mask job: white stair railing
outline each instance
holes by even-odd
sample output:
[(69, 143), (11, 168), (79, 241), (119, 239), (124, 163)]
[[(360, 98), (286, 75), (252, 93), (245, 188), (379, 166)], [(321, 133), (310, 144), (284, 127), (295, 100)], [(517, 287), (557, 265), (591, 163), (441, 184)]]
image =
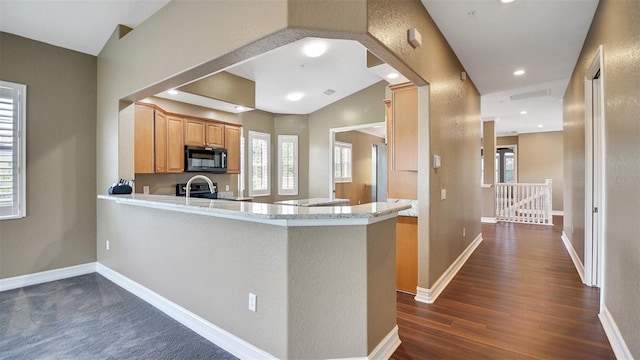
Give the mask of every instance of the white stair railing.
[(544, 184), (530, 183), (496, 183), (496, 220), (510, 222), (540, 224), (553, 225), (552, 210), (552, 179), (546, 179)]

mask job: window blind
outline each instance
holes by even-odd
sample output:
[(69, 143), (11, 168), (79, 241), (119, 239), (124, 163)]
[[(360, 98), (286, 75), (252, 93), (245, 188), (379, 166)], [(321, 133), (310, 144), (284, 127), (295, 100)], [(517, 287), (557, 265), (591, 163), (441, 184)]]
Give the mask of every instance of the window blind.
[(25, 217), (24, 180), (24, 148), (20, 136), (25, 113), (24, 98), (27, 87), (23, 85), (0, 81), (0, 219)]

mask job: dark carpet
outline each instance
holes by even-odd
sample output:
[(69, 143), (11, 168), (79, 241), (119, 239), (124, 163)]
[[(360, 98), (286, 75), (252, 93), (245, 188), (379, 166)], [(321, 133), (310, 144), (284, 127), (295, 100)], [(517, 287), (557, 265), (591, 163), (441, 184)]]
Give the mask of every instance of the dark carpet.
[(63, 280), (0, 292), (0, 359), (195, 359), (236, 359), (231, 355), (150, 305), (96, 273)]

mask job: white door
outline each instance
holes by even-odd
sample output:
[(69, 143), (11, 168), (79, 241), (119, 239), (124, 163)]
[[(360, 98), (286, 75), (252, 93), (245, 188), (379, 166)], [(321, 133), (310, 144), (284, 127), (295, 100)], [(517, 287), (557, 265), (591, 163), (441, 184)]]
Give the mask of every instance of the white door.
[(585, 284), (592, 286), (601, 287), (602, 254), (604, 206), (603, 197), (603, 187), (604, 183), (603, 172), (603, 134), (604, 124), (602, 74), (601, 69), (602, 49), (601, 47), (587, 74), (585, 84), (585, 158), (586, 162), (585, 181)]

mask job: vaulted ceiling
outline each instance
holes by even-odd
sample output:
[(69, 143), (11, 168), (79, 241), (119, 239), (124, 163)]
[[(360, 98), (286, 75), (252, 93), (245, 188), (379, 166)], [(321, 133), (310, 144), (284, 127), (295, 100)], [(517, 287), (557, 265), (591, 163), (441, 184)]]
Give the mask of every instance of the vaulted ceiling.
[[(496, 120), (497, 133), (505, 134), (558, 130), (562, 130), (562, 97), (597, 6), (598, 0), (516, 0), (507, 4), (497, 0), (421, 0), (460, 59), (482, 96), (482, 118)], [(381, 77), (365, 69), (362, 46), (350, 42), (332, 41), (326, 56), (312, 59), (292, 56), (303, 43), (292, 45), (264, 55), (228, 70), (233, 73), (256, 81), (256, 107), (272, 112), (307, 113), (379, 81)], [(98, 54), (119, 23), (134, 28), (170, 1), (168, 0), (112, 0), (90, 1), (38, 0), (1, 0), (0, 5), (0, 31), (11, 33), (93, 55)], [(295, 104), (276, 94), (299, 91), (309, 95)], [(331, 47), (343, 56), (349, 53), (349, 62), (332, 56)], [(521, 76), (514, 76), (513, 72), (519, 68), (527, 72)], [(329, 89), (336, 91), (332, 96), (324, 93)], [(271, 70), (275, 65), (288, 67)]]

